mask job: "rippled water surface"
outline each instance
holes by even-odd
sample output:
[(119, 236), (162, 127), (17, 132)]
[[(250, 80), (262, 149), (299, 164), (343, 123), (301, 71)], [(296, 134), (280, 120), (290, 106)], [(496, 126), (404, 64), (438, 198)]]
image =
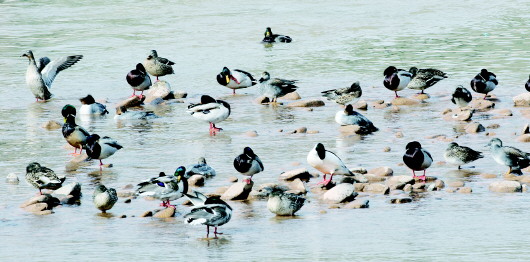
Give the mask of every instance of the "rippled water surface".
[[(453, 166), (434, 164), (427, 172), (448, 182), (463, 181), (474, 190), (472, 194), (455, 194), (444, 191), (419, 194), (411, 204), (389, 205), (390, 196), (363, 194), (359, 196), (370, 200), (370, 209), (330, 209), (314, 194), (308, 193), (308, 202), (295, 218), (279, 219), (267, 211), (265, 201), (233, 202), (234, 216), (222, 229), (226, 234), (217, 240), (204, 240), (205, 228), (185, 225), (181, 217), (189, 208), (178, 205), (176, 218), (165, 220), (136, 217), (144, 211), (155, 208), (156, 202), (139, 199), (127, 205), (121, 199), (110, 212), (111, 218), (98, 216), (90, 198), (97, 182), (117, 188), (136, 183), (161, 171), (172, 172), (177, 166), (192, 164), (203, 155), (219, 174), (199, 190), (209, 193), (229, 184), (227, 177), (238, 174), (232, 167), (233, 158), (246, 146), (251, 146), (265, 164), (265, 171), (254, 178), (257, 184), (277, 182), (279, 173), (298, 167), (308, 167), (305, 160), (308, 151), (319, 141), (335, 152), (351, 167), (390, 166), (396, 175), (410, 175), (409, 170), (399, 164), (407, 142), (418, 139), (433, 156), (435, 162), (442, 161), (447, 142), (426, 138), (441, 134), (481, 151), (491, 137), (461, 133), (464, 124), (443, 121), (440, 116), (444, 108), (451, 107), (450, 94), (459, 83), (467, 86), (471, 78), (484, 67), (496, 73), (501, 85), (494, 91), (498, 98), (496, 108), (511, 108), (515, 116), (500, 119), (487, 112), (473, 116), (483, 125), (500, 124), (500, 129), (488, 130), (507, 143), (530, 152), (530, 146), (516, 142), (514, 133), (519, 132), (526, 121), (512, 104), (511, 97), (522, 92), (530, 70), (529, 50), (530, 8), (527, 1), (496, 2), (492, 1), (302, 1), (295, 3), (274, 0), (256, 2), (238, 1), (144, 1), (133, 4), (122, 1), (0, 1), (0, 79), (2, 83), (0, 102), (0, 164), (2, 177), (14, 171), (22, 181), (18, 186), (0, 182), (0, 261), (153, 261), (201, 260), (232, 261), (302, 260), (441, 261), (525, 260), (529, 255), (528, 193), (495, 194), (488, 191), (489, 183), (500, 180), (505, 168), (493, 162), (488, 152), (468, 171), (456, 171)], [(382, 87), (383, 71), (390, 64), (404, 69), (411, 66), (440, 68), (451, 76), (428, 90), (432, 97), (420, 106), (404, 107), (396, 114), (387, 109), (370, 109), (364, 113), (381, 131), (361, 138), (341, 135), (333, 118), (338, 106), (329, 102), (313, 111), (282, 107), (274, 108), (253, 103), (258, 94), (256, 87), (239, 91), (237, 97), (216, 82), (215, 75), (225, 66), (244, 69), (257, 76), (266, 69), (272, 76), (299, 80), (299, 92), (303, 98), (318, 98), (321, 90), (348, 86), (354, 81), (361, 81), (364, 100), (392, 99), (393, 93)], [(66, 166), (72, 157), (59, 130), (49, 131), (40, 127), (48, 120), (62, 121), (60, 110), (67, 102), (79, 107), (78, 99), (89, 93), (98, 99), (106, 99), (109, 109), (132, 93), (125, 80), (126, 73), (145, 58), (151, 49), (176, 62), (175, 74), (165, 77), (173, 89), (189, 92), (188, 100), (154, 109), (164, 117), (150, 122), (115, 122), (113, 116), (89, 122), (78, 120), (87, 130), (116, 138), (125, 148), (106, 161), (115, 165), (100, 172), (95, 163), (67, 172)], [(35, 194), (36, 190), (24, 182), (25, 165), (37, 161), (83, 186), (82, 205), (57, 207), (51, 216), (35, 216), (18, 208), (22, 202)], [(83, 53), (84, 58), (71, 68), (60, 73), (51, 90), (55, 97), (47, 103), (37, 103), (23, 81), (28, 60), (19, 56), (30, 48), (38, 56), (56, 57)], [(221, 98), (233, 105), (231, 117), (218, 125), (225, 129), (215, 138), (208, 135), (207, 125), (185, 114), (187, 104), (203, 94)], [(264, 47), (260, 42), (266, 26), (295, 39), (292, 43)], [(316, 134), (286, 134), (301, 126), (320, 132)], [(485, 172), (499, 174), (497, 179), (486, 179), (478, 175)], [(259, 137), (247, 137), (243, 133), (255, 129)], [(416, 91), (406, 89), (401, 95), (412, 96)], [(396, 131), (403, 132), (404, 138), (395, 138)], [(393, 149), (383, 153), (385, 145)]]

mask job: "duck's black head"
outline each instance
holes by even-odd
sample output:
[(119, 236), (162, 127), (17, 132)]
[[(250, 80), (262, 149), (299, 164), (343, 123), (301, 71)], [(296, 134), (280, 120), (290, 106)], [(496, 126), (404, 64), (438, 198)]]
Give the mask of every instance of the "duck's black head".
[(416, 141), (411, 141), (413, 142), (409, 142), (406, 146), (406, 150), (413, 149), (417, 149), (415, 148), (421, 149), (422, 147), (420, 143)]
[(221, 204), (226, 206), (231, 210), (233, 209), (224, 201), (219, 197), (221, 196), (214, 195), (216, 196), (212, 196), (208, 197), (204, 203), (205, 205), (212, 204)]
[(325, 157), (325, 152), (326, 150), (323, 144), (319, 143), (315, 146), (315, 149), (320, 159), (324, 159)]
[(487, 78), (489, 75), (489, 73), (487, 69), (482, 69), (480, 73), (481, 76), (485, 78)]
[(387, 67), (384, 71), (384, 76), (388, 76), (393, 74), (393, 73), (397, 72), (397, 68), (393, 66), (391, 66)]
[(243, 154), (247, 155), (252, 157), (256, 155), (254, 154), (253, 150), (249, 147), (245, 147), (243, 151)]
[(217, 82), (222, 85), (227, 85), (230, 81), (230, 77), (231, 73), (229, 69), (226, 67), (224, 67), (221, 72), (217, 75)]
[(21, 57), (26, 57), (31, 60), (34, 60), (34, 58), (33, 54), (31, 50), (28, 50), (28, 51), (21, 55)]
[(28, 165), (26, 168), (26, 172), (29, 173), (35, 172), (41, 168), (41, 165), (40, 164), (36, 162), (33, 162), (29, 164)]
[(347, 114), (345, 115), (350, 115), (354, 114), (355, 110), (354, 112), (353, 107), (351, 104), (348, 104), (345, 109), (344, 112)]
[(259, 80), (260, 83), (266, 81), (270, 80), (270, 74), (266, 71), (264, 72), (263, 72), (260, 79)]
[(86, 140), (87, 145), (94, 145), (100, 138), (100, 136), (96, 134), (91, 134), (93, 135), (88, 136)]
[(89, 94), (87, 96), (79, 99), (82, 104), (86, 104), (88, 105), (93, 104), (95, 103), (95, 99)]
[(264, 35), (266, 37), (271, 37), (273, 35), (272, 32), (272, 31), (270, 27), (267, 27), (265, 32)]
[(147, 58), (149, 60), (155, 58), (157, 58), (158, 57), (157, 52), (156, 50), (151, 50), (150, 53)]
[(409, 70), (410, 73), (414, 76), (417, 74), (418, 70), (419, 69), (415, 67), (411, 67)]
[(180, 182), (180, 181), (184, 176), (186, 172), (186, 168), (183, 166), (179, 166), (175, 171), (174, 176), (177, 177), (177, 181)]
[(63, 107), (61, 112), (64, 118), (67, 119), (71, 117), (75, 118), (76, 114), (76, 108), (73, 106), (69, 104), (68, 104)]
[(218, 101), (216, 100), (212, 97), (208, 95), (202, 95), (201, 98), (201, 104), (217, 103), (216, 102)]
[(138, 63), (136, 66), (136, 70), (144, 74), (146, 74), (146, 72), (145, 68), (142, 63)]

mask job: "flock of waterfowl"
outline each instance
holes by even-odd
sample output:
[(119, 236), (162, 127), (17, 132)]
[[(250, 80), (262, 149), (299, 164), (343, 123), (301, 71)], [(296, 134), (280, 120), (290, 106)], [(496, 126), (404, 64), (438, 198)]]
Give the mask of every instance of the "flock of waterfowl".
[[(187, 180), (192, 174), (200, 174), (207, 177), (215, 176), (215, 172), (202, 157), (198, 164), (187, 169), (180, 165), (173, 174), (168, 175), (163, 172), (154, 177), (138, 183), (135, 195), (153, 197), (162, 201), (161, 207), (174, 208), (170, 201), (186, 196), (195, 206), (184, 217), (186, 223), (206, 225), (208, 234), (210, 225), (214, 227), (214, 234), (217, 238), (217, 228), (231, 220), (232, 208), (217, 196), (208, 197), (197, 191), (190, 192)], [(61, 114), (64, 118), (62, 132), (65, 139), (75, 149), (73, 154), (78, 155), (85, 151), (90, 159), (97, 159), (103, 165), (102, 160), (111, 156), (123, 147), (118, 142), (110, 137), (91, 134), (75, 122), (77, 111), (73, 105), (68, 104), (63, 107)], [(268, 72), (263, 72), (257, 81), (252, 74), (243, 70), (224, 67), (217, 76), (217, 83), (233, 90), (251, 87), (257, 85), (260, 93), (267, 98), (270, 104), (277, 105), (277, 98), (297, 90), (297, 81), (271, 77)], [(36, 60), (31, 50), (21, 55), (29, 59), (29, 64), (26, 74), (26, 83), (37, 100), (49, 100), (52, 96), (50, 89), (53, 81), (59, 72), (70, 67), (82, 59), (82, 55), (67, 56), (53, 61), (46, 57)], [(397, 92), (407, 88), (418, 90), (423, 94), (425, 90), (448, 77), (446, 73), (433, 68), (419, 69), (413, 66), (407, 71), (390, 65), (383, 72), (383, 84), (389, 90), (395, 92), (395, 98), (399, 97)], [(354, 82), (351, 87), (322, 91), (322, 96), (345, 107), (335, 114), (335, 121), (341, 125), (358, 125), (360, 134), (368, 134), (379, 130), (368, 118), (354, 110), (353, 103), (362, 96), (362, 90), (359, 82)], [(152, 86), (151, 76), (155, 76), (157, 81), (163, 76), (174, 73), (172, 66), (176, 63), (160, 56), (153, 49), (144, 62), (139, 64), (126, 75), (126, 81), (133, 90), (132, 96), (143, 97), (143, 93)], [(325, 175), (319, 185), (328, 186), (335, 175), (351, 176), (355, 182), (366, 182), (365, 178), (351, 172), (335, 153), (327, 150), (322, 143), (317, 143), (307, 156), (307, 163)], [(210, 134), (214, 135), (223, 130), (215, 125), (228, 118), (231, 112), (230, 103), (203, 94), (199, 103), (189, 105), (187, 111), (191, 116), (210, 123)], [(496, 162), (509, 168), (508, 173), (517, 172), (530, 165), (530, 155), (516, 148), (503, 145), (500, 139), (494, 137), (489, 144), (493, 158)], [(412, 141), (406, 145), (403, 161), (412, 171), (414, 177), (422, 181), (426, 181), (426, 171), (434, 161), (431, 155), (418, 141)], [(269, 193), (268, 210), (279, 215), (294, 215), (304, 204), (306, 198), (275, 188)], [(38, 190), (59, 188), (66, 178), (56, 175), (52, 170), (34, 162), (26, 167), (26, 180)], [(248, 177), (244, 182), (250, 184), (254, 175), (264, 170), (264, 164), (250, 147), (245, 147), (242, 153), (234, 159), (233, 166), (241, 174)], [(444, 157), (448, 163), (460, 166), (482, 158), (482, 153), (453, 142), (448, 145)], [(470, 82), (470, 87), (474, 91), (485, 95), (484, 99), (499, 84), (494, 73), (483, 68)], [(93, 200), (96, 207), (103, 212), (112, 208), (117, 199), (116, 191), (103, 185), (97, 185), (93, 195)], [(96, 102), (90, 94), (80, 99), (81, 105), (78, 113), (86, 115), (101, 115), (109, 113), (104, 105)], [(151, 112), (139, 111), (130, 111), (124, 106), (119, 106), (116, 110), (116, 119), (148, 119), (158, 117)], [(451, 101), (459, 107), (466, 107), (472, 98), (471, 91), (460, 85), (454, 91)], [(263, 43), (289, 43), (293, 40), (288, 36), (275, 34), (267, 27)], [(530, 92), (530, 78), (524, 87)], [(423, 171), (421, 176), (416, 177), (416, 171)]]

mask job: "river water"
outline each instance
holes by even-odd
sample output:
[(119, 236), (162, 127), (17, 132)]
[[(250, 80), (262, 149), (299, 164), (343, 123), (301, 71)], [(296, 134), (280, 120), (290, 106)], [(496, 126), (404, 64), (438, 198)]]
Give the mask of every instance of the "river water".
[[(470, 194), (457, 194), (444, 191), (425, 193), (409, 204), (393, 205), (388, 202), (391, 196), (360, 194), (371, 202), (368, 209), (330, 209), (312, 193), (296, 218), (279, 219), (267, 211), (265, 201), (229, 202), (235, 211), (232, 220), (221, 229), (226, 233), (216, 240), (204, 240), (205, 228), (185, 225), (181, 217), (189, 208), (178, 205), (176, 218), (164, 220), (136, 217), (143, 212), (156, 207), (156, 202), (139, 199), (127, 205), (121, 199), (110, 212), (111, 218), (99, 216), (90, 199), (97, 182), (119, 189), (164, 171), (172, 173), (178, 165), (190, 165), (203, 155), (219, 174), (199, 190), (208, 193), (230, 184), (226, 178), (237, 174), (232, 165), (233, 158), (246, 146), (251, 146), (264, 162), (265, 171), (254, 178), (257, 184), (276, 182), (280, 172), (306, 166), (307, 152), (319, 141), (339, 155), (349, 167), (390, 166), (396, 175), (410, 175), (409, 169), (399, 165), (406, 143), (418, 139), (433, 156), (435, 163), (442, 160), (447, 142), (425, 138), (434, 135), (459, 136), (455, 141), (479, 150), (492, 138), (483, 134), (463, 134), (461, 123), (447, 122), (441, 119), (442, 110), (451, 106), (450, 95), (457, 85), (469, 86), (470, 79), (484, 67), (497, 74), (500, 84), (493, 93), (499, 98), (496, 108), (511, 108), (515, 116), (500, 119), (486, 112), (473, 117), (483, 125), (500, 124), (500, 129), (489, 130), (508, 144), (530, 152), (530, 146), (516, 142), (514, 133), (520, 131), (526, 121), (512, 104), (511, 97), (523, 92), (530, 66), (528, 42), (530, 7), (527, 1), (399, 1), (304, 1), (293, 3), (272, 0), (256, 2), (240, 1), (144, 1), (133, 4), (121, 1), (0, 1), (0, 78), (2, 82), (0, 101), (0, 164), (2, 177), (15, 171), (21, 180), (19, 186), (2, 183), (0, 193), (0, 261), (176, 261), (180, 260), (253, 261), (301, 260), (412, 261), (488, 261), (525, 260), (529, 257), (528, 193), (500, 194), (488, 192), (489, 183), (503, 179), (500, 174), (507, 170), (494, 162), (488, 152), (467, 171), (456, 171), (454, 166), (434, 164), (427, 172), (448, 182), (462, 181), (474, 191)], [(282, 107), (274, 108), (253, 103), (258, 88), (239, 90), (237, 96), (231, 96), (231, 90), (218, 85), (214, 78), (224, 66), (246, 70), (257, 76), (266, 69), (274, 77), (298, 79), (302, 98), (319, 98), (320, 91), (349, 85), (360, 80), (365, 101), (393, 99), (393, 93), (382, 87), (383, 71), (389, 64), (404, 68), (435, 67), (448, 73), (449, 77), (426, 91), (432, 97), (420, 106), (404, 107), (397, 114), (385, 109), (370, 109), (363, 113), (380, 128), (380, 132), (360, 138), (341, 135), (333, 117), (340, 108), (331, 102), (312, 111)], [(187, 101), (155, 109), (164, 117), (148, 122), (115, 122), (113, 116), (89, 122), (77, 121), (90, 131), (116, 138), (125, 147), (104, 162), (115, 165), (100, 172), (95, 163), (73, 171), (67, 171), (66, 166), (72, 157), (59, 130), (48, 131), (40, 126), (49, 120), (63, 121), (59, 110), (67, 103), (80, 106), (78, 99), (90, 93), (97, 99), (105, 99), (109, 108), (131, 94), (124, 75), (147, 56), (151, 49), (176, 62), (174, 75), (163, 77), (174, 89), (189, 92)], [(26, 164), (37, 161), (83, 186), (82, 205), (58, 207), (52, 215), (36, 216), (21, 210), (18, 206), (37, 191), (23, 181)], [(47, 56), (51, 58), (76, 54), (85, 55), (81, 61), (58, 75), (51, 91), (55, 97), (47, 103), (37, 103), (23, 81), (28, 59), (19, 56), (29, 49), (33, 50), (36, 57)], [(185, 113), (187, 103), (198, 98), (202, 93), (221, 98), (233, 105), (231, 117), (218, 125), (225, 129), (218, 135), (210, 138), (207, 125)], [(294, 39), (293, 43), (263, 46), (260, 41), (267, 26)], [(301, 126), (320, 132), (316, 134), (286, 134)], [(499, 174), (498, 178), (486, 179), (478, 175), (485, 172)], [(250, 138), (243, 133), (255, 129), (260, 136)], [(412, 96), (415, 90), (403, 90), (401, 95)], [(404, 132), (403, 139), (393, 135), (398, 131)], [(391, 152), (382, 152), (385, 146), (391, 146)]]

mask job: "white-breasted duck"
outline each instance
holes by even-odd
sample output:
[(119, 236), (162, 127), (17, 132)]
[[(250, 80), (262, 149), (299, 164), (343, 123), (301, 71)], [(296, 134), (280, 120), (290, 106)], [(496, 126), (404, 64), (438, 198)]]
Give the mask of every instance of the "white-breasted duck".
[(138, 97), (142, 97), (144, 91), (149, 89), (150, 88), (152, 84), (151, 79), (142, 63), (138, 63), (136, 66), (136, 69), (131, 70), (126, 76), (126, 80), (130, 86), (133, 90), (133, 93), (131, 97), (136, 95), (136, 91), (141, 91), (141, 93)]
[(253, 151), (250, 147), (245, 147), (242, 154), (238, 155), (233, 162), (234, 168), (240, 173), (245, 176), (250, 176), (250, 178), (245, 180), (249, 185), (252, 180), (253, 175), (262, 172), (264, 169), (263, 163), (260, 159)]
[(277, 34), (273, 34), (271, 28), (269, 27), (267, 27), (265, 32), (264, 35), (262, 42), (267, 43), (272, 43), (277, 42), (288, 43), (292, 42), (292, 38), (288, 36), (284, 35)]
[(223, 129), (214, 126), (217, 123), (223, 121), (228, 118), (231, 112), (230, 105), (226, 102), (222, 100), (217, 100), (207, 95), (201, 95), (201, 102), (197, 104), (190, 104), (188, 107), (187, 112), (196, 118), (210, 123), (210, 129), (209, 127), (210, 134), (214, 134)]
[(498, 79), (497, 81), (496, 76), (494, 73), (490, 72), (486, 69), (482, 69), (480, 73), (478, 74), (471, 80), (470, 85), (471, 87), (475, 92), (485, 94), (484, 98), (485, 100), (488, 94), (488, 93), (494, 90), (498, 84)]
[[(423, 149), (420, 143), (416, 141), (411, 141), (406, 146), (406, 151), (403, 156), (403, 160), (406, 165), (412, 170), (413, 174), (413, 178), (417, 177), (421, 180), (426, 181), (426, 169), (430, 167), (433, 161), (431, 154), (427, 150)], [(414, 171), (423, 171), (423, 176), (416, 176)]]
[(88, 136), (86, 140), (86, 152), (88, 156), (92, 159), (98, 159), (100, 163), (100, 167), (103, 165), (102, 160), (107, 158), (113, 155), (117, 151), (123, 148), (117, 141), (107, 136), (101, 138), (98, 134), (93, 134)]
[[(81, 154), (83, 149), (86, 145), (87, 138), (90, 134), (82, 127), (77, 125), (75, 121), (76, 115), (76, 110), (74, 106), (68, 104), (63, 107), (61, 112), (64, 118), (64, 123), (62, 127), (62, 132), (63, 136), (70, 145), (74, 147), (74, 151), (73, 155), (77, 155)], [(81, 149), (79, 153), (77, 153), (77, 148)]]
[(349, 103), (344, 109), (337, 112), (335, 116), (335, 121), (341, 125), (356, 125), (360, 127), (359, 133), (364, 134), (368, 134), (379, 130), (376, 128), (370, 120), (363, 115), (353, 110), (353, 106)]
[(172, 67), (175, 63), (165, 58), (161, 57), (159, 57), (156, 51), (157, 50), (151, 50), (150, 54), (146, 59), (143, 64), (147, 72), (151, 75), (155, 76), (157, 81), (159, 81), (159, 77), (174, 73), (174, 71)]
[(193, 225), (198, 225), (202, 224), (207, 226), (207, 233), (206, 238), (209, 238), (209, 227), (214, 226), (214, 238), (217, 238), (217, 234), (223, 234), (219, 232), (216, 229), (230, 221), (232, 214), (232, 208), (218, 196), (213, 196), (207, 197), (199, 192), (196, 191), (191, 194), (186, 194), (194, 206), (188, 214), (184, 215), (185, 223)]
[[(355, 182), (368, 182), (363, 180), (359, 180), (345, 165), (341, 159), (334, 153), (325, 149), (324, 145), (318, 142), (309, 152), (307, 156), (307, 161), (309, 165), (318, 170), (324, 174), (323, 180), (317, 184), (322, 184), (326, 186), (331, 182), (334, 175), (340, 175), (353, 176)], [(325, 179), (327, 175), (331, 175), (329, 179)]]
[(102, 213), (106, 213), (106, 211), (111, 209), (117, 201), (118, 199), (117, 193), (115, 189), (113, 188), (108, 188), (101, 184), (97, 186), (96, 187), (93, 194), (93, 202), (96, 208), (100, 210)]
[(142, 182), (137, 185), (136, 195), (145, 196), (149, 196), (160, 200), (163, 202), (159, 206), (167, 207), (171, 207), (175, 208), (175, 206), (171, 205), (170, 201), (176, 200), (184, 196), (188, 191), (188, 182), (185, 176), (186, 168), (180, 165), (175, 171), (173, 175), (167, 175), (163, 172), (160, 172), (158, 176), (149, 179)]
[(472, 99), (472, 95), (470, 91), (466, 88), (461, 85), (459, 85), (455, 90), (452, 95), (451, 101), (459, 107), (465, 107), (470, 103)]
[(233, 90), (233, 94), (236, 95), (236, 89), (240, 89), (249, 87), (254, 85), (257, 83), (254, 77), (249, 73), (245, 71), (238, 69), (231, 70), (226, 67), (224, 67), (221, 72), (217, 76), (217, 82), (222, 85)]
[(26, 168), (26, 173), (25, 178), (27, 182), (39, 190), (39, 192), (42, 196), (42, 189), (48, 189), (55, 190), (61, 187), (63, 182), (64, 182), (66, 177), (58, 177), (53, 170), (43, 166), (36, 162), (31, 162)]
[(386, 88), (390, 90), (395, 92), (396, 99), (400, 96), (397, 93), (397, 91), (400, 91), (406, 88), (412, 78), (412, 74), (409, 72), (405, 70), (401, 69), (397, 69), (397, 68), (393, 66), (390, 66), (385, 69), (384, 74), (385, 77), (383, 83)]
[(100, 103), (96, 102), (94, 98), (89, 93), (87, 96), (79, 99), (82, 105), (79, 111), (81, 115), (102, 115), (109, 114), (108, 110), (107, 112), (106, 106)]
[(412, 74), (412, 78), (406, 87), (417, 90), (421, 90), (421, 94), (424, 94), (424, 90), (432, 86), (445, 78), (447, 78), (447, 74), (440, 70), (431, 68), (423, 69), (419, 69), (415, 67), (411, 67), (408, 71)]
[(299, 87), (294, 84), (298, 81), (296, 80), (289, 80), (277, 78), (271, 78), (269, 72), (263, 72), (261, 77), (258, 82), (260, 82), (258, 86), (260, 93), (268, 98), (270, 102), (275, 103), (277, 102), (277, 98), (285, 95), (294, 91)]
[(514, 147), (508, 146), (503, 146), (502, 141), (498, 138), (494, 138), (490, 140), (487, 146), (489, 146), (491, 154), (494, 160), (499, 164), (510, 167), (509, 169), (505, 174), (507, 175), (513, 172), (521, 174), (521, 169), (525, 168), (530, 166), (530, 154), (523, 151)]
[(341, 105), (345, 105), (349, 103), (353, 103), (357, 101), (361, 96), (362, 94), (362, 90), (359, 82), (358, 81), (353, 83), (350, 87), (334, 89), (330, 90), (322, 91), (322, 96), (326, 97), (327, 99), (335, 102)]
[(461, 146), (454, 142), (451, 142), (446, 149), (444, 153), (444, 157), (447, 162), (458, 166), (458, 169), (461, 169), (461, 165), (463, 165), (472, 162), (481, 158), (483, 158), (482, 152), (477, 151), (465, 146)]

